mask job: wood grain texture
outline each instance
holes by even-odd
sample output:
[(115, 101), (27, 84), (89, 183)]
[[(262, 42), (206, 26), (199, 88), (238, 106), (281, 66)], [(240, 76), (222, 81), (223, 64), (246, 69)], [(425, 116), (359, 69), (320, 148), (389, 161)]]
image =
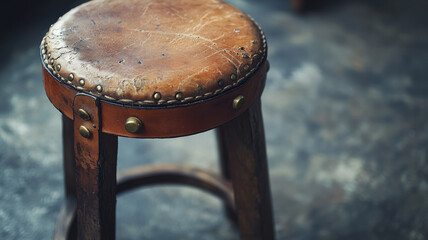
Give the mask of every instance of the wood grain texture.
[(233, 120), (225, 124), (218, 129), (220, 133), (223, 144), (227, 149), (227, 156), (230, 166), (230, 171), (235, 197), (235, 203), (237, 211), (240, 234), (241, 240), (270, 240), (274, 239), (274, 232), (273, 219), (267, 161), (264, 132), (260, 101), (258, 101), (252, 106), (245, 113)]
[[(221, 175), (226, 179), (230, 181), (231, 179), (230, 171), (229, 158), (228, 152), (230, 149), (227, 145), (227, 140), (225, 140), (225, 136), (221, 130), (222, 129), (217, 128), (216, 131), (216, 135), (218, 151), (219, 160), (219, 164)], [(236, 212), (234, 209), (232, 209), (226, 205), (225, 206), (225, 213), (229, 220), (231, 220), (233, 223), (237, 223)]]
[[(174, 164), (157, 164), (155, 165), (141, 166), (125, 170), (117, 174), (117, 194), (132, 190), (138, 187), (150, 186), (160, 184), (175, 184), (191, 186), (212, 194), (220, 198), (231, 211), (235, 211), (235, 205), (233, 191), (231, 183), (218, 175), (198, 168)], [(65, 203), (62, 208), (57, 221), (54, 239), (57, 240), (76, 239), (75, 232), (76, 218), (75, 220), (76, 204), (74, 198), (67, 198)]]
[(62, 115), (62, 119), (63, 127), (62, 129), (63, 133), (63, 167), (64, 175), (65, 193), (66, 197), (70, 196), (74, 197), (76, 196), (75, 175), (75, 165), (74, 142), (74, 125), (73, 121), (64, 115)]
[(76, 192), (75, 169), (74, 139), (74, 125), (73, 120), (62, 114), (62, 124), (63, 146), (63, 168), (64, 178), (65, 202), (57, 218), (54, 235), (54, 240), (73, 240), (77, 238), (76, 233), (75, 213), (76, 203)]
[[(77, 206), (77, 227), (79, 240), (94, 239), (107, 240), (115, 238), (115, 217), (116, 195), (116, 172), (117, 150), (117, 136), (102, 133), (100, 129), (101, 122), (100, 115), (99, 103), (98, 99), (85, 94), (77, 94), (74, 100), (73, 111), (74, 109), (74, 126), (76, 166)], [(91, 118), (88, 122), (78, 117), (77, 112), (79, 108), (83, 108), (90, 114)], [(85, 138), (80, 135), (79, 126), (85, 126), (91, 130), (91, 138)]]

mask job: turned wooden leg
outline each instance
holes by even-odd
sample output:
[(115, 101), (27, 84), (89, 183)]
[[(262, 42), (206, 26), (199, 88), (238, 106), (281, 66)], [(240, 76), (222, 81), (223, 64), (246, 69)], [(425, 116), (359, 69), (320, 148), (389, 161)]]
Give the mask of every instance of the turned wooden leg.
[(235, 201), (241, 240), (270, 240), (274, 239), (274, 229), (268, 171), (263, 123), (261, 111), (261, 104), (259, 99), (255, 104), (239, 117), (225, 124), (220, 127), (222, 145), (227, 146), (227, 158), (229, 162), (231, 178), (235, 196)]
[[(73, 106), (74, 118), (74, 147), (76, 163), (76, 181), (77, 203), (77, 232), (79, 240), (84, 240), (88, 239), (95, 240), (109, 240), (115, 238), (115, 218), (116, 196), (116, 171), (117, 149), (117, 136), (103, 133), (100, 130), (101, 116), (98, 108), (99, 104), (97, 99), (91, 96), (84, 94), (77, 94), (74, 100)], [(78, 113), (79, 109), (84, 110), (89, 117)]]

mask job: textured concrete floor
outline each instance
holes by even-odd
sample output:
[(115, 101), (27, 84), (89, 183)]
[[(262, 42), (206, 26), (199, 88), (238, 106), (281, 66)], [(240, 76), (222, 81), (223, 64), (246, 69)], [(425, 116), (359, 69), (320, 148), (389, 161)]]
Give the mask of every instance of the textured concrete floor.
[[(303, 240), (318, 239), (428, 239), (428, 153), (428, 83), (426, 79), (428, 59), (427, 2), (419, 0), (409, 1), (341, 1), (303, 15), (293, 14), (286, 1), (229, 0), (229, 2), (253, 16), (265, 31), (268, 41), (271, 68), (263, 98), (263, 106), (277, 239)], [(48, 239), (52, 237), (55, 220), (63, 199), (61, 153), (61, 126), (60, 115), (46, 98), (43, 90), (38, 50), (39, 42), (50, 24), (47, 20), (39, 20), (0, 47), (7, 58), (2, 60), (0, 70), (0, 202), (0, 239)], [(209, 195), (190, 188), (170, 186), (143, 189), (119, 196), (117, 204), (117, 239), (238, 239), (236, 229), (223, 215), (220, 201)], [(119, 139), (119, 170), (138, 165), (159, 162), (179, 162), (217, 170), (217, 158), (214, 134), (210, 132), (178, 139), (160, 140)]]

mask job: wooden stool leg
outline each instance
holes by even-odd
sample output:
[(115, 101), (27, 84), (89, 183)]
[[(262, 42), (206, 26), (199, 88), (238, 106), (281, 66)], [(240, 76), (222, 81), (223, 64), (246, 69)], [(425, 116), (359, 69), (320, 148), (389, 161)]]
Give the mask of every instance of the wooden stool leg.
[(65, 202), (58, 216), (56, 223), (54, 235), (54, 240), (73, 240), (77, 238), (76, 232), (75, 215), (76, 194), (75, 179), (75, 167), (74, 144), (74, 126), (73, 121), (64, 115), (62, 115), (63, 141), (63, 165), (65, 197)]
[[(227, 180), (231, 180), (228, 153), (230, 150), (227, 145), (227, 141), (224, 139), (226, 138), (225, 133), (221, 127), (216, 129), (217, 144), (218, 146), (220, 171), (223, 178)], [(238, 222), (237, 221), (236, 216), (236, 212), (231, 208), (226, 205), (224, 207), (227, 218), (234, 223)]]
[[(98, 108), (99, 104), (97, 99), (85, 94), (78, 94), (75, 98), (73, 106), (74, 118), (74, 146), (76, 161), (77, 218), (77, 224), (78, 240), (84, 240), (88, 239), (95, 240), (109, 240), (115, 238), (115, 218), (116, 196), (116, 173), (117, 147), (118, 141), (117, 136), (103, 133), (100, 130), (101, 116)], [(78, 112), (80, 108), (89, 114), (91, 119), (80, 118)]]
[(63, 167), (64, 175), (65, 193), (66, 197), (70, 196), (74, 197), (76, 196), (75, 177), (75, 166), (74, 143), (74, 130), (73, 121), (64, 115), (62, 116), (63, 128)]
[(240, 116), (233, 120), (221, 126), (219, 131), (221, 132), (223, 145), (227, 146), (227, 154), (229, 162), (231, 178), (235, 196), (235, 203), (237, 211), (240, 236), (242, 240), (270, 240), (274, 239), (274, 230), (271, 200), (265, 142), (264, 132), (260, 99), (255, 104)]

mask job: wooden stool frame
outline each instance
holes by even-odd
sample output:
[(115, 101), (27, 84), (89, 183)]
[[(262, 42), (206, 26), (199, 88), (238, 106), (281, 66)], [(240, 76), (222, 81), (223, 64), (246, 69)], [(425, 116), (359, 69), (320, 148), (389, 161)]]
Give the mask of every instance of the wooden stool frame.
[[(274, 239), (274, 231), (265, 142), (260, 97), (263, 89), (268, 68), (267, 61), (263, 61), (260, 67), (241, 85), (212, 99), (180, 108), (146, 109), (109, 103), (92, 95), (80, 92), (70, 88), (52, 75), (45, 64), (43, 70), (46, 93), (51, 101), (63, 114), (63, 137), (65, 186), (66, 200), (57, 220), (54, 239), (98, 239), (107, 240), (115, 238), (115, 217), (116, 195), (133, 188), (156, 184), (181, 184), (195, 187), (213, 194), (224, 201), (229, 217), (236, 218), (241, 239), (258, 239), (269, 240)], [(144, 166), (116, 174), (118, 136), (142, 138), (157, 137), (174, 137), (187, 135), (215, 128), (216, 126), (222, 177), (200, 169), (171, 164), (164, 165)], [(199, 111), (207, 114), (214, 109), (220, 113), (209, 113), (212, 118), (208, 118), (197, 125), (189, 125), (174, 132), (165, 133), (158, 130), (147, 135), (130, 134), (123, 129), (112, 125), (112, 119), (108, 116), (116, 117), (116, 123), (131, 115), (140, 115), (164, 116), (165, 112), (174, 115), (179, 121), (185, 121), (189, 111)], [(246, 96), (246, 101), (240, 109), (219, 111), (230, 104), (237, 95)], [(81, 108), (91, 114), (89, 119), (81, 118), (78, 113)], [(89, 136), (82, 134), (80, 130), (82, 126), (90, 130)]]

